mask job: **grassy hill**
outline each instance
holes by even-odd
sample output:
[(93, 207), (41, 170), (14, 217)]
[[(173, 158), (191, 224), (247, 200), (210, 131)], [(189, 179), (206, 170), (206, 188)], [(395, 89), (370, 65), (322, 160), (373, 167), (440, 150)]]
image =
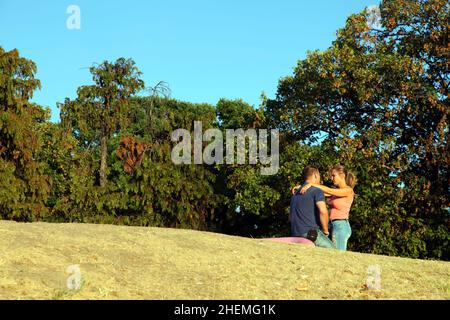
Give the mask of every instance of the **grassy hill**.
[[(348, 252), (341, 252), (299, 245), (278, 243), (199, 231), (102, 225), (78, 224), (19, 223), (8, 221), (0, 221), (0, 299), (450, 299), (450, 262), (427, 261)], [(66, 287), (67, 267), (78, 263), (81, 269), (82, 285), (79, 290), (71, 290)], [(370, 290), (366, 288), (367, 270), (370, 265), (378, 265), (381, 269), (381, 290)]]

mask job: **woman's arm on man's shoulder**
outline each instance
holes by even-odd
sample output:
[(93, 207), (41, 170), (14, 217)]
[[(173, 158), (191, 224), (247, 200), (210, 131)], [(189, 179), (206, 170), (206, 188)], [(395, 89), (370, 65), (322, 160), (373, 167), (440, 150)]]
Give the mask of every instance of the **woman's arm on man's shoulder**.
[(334, 189), (335, 188), (330, 188), (326, 186), (318, 184), (311, 184), (311, 185), (320, 189), (324, 192), (325, 196), (334, 196), (341, 197), (352, 196), (354, 193), (353, 189), (349, 187), (343, 188), (342, 189), (338, 188)]

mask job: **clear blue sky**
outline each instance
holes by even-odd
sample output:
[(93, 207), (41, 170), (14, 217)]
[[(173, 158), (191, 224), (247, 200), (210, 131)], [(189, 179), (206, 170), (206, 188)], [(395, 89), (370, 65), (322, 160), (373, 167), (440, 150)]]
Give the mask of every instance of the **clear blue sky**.
[[(241, 98), (256, 107), (259, 103), (259, 96), (263, 90), (270, 97), (274, 97), (279, 78), (290, 75), (298, 60), (305, 58), (307, 50), (326, 49), (335, 37), (335, 31), (344, 25), (346, 19), (350, 14), (359, 12), (369, 5), (378, 4), (378, 0), (343, 1), (339, 0), (272, 0), (168, 0), (152, 1), (133, 0), (123, 1), (89, 0), (52, 0), (27, 1), (21, 0), (0, 0), (0, 46), (7, 50), (18, 48), (22, 56), (35, 60), (38, 67), (37, 78), (41, 79), (42, 89), (36, 92), (33, 101), (52, 108), (52, 121), (59, 121), (59, 113), (55, 102), (62, 102), (65, 97), (75, 98), (77, 88), (81, 85), (92, 83), (88, 68), (93, 63), (120, 57), (133, 58), (142, 72), (146, 86), (155, 85), (160, 79), (169, 83), (173, 98), (194, 102), (207, 102), (215, 105), (220, 98)], [(66, 27), (66, 21), (70, 15), (65, 11), (71, 3), (79, 6), (81, 13), (81, 30), (71, 30)]]

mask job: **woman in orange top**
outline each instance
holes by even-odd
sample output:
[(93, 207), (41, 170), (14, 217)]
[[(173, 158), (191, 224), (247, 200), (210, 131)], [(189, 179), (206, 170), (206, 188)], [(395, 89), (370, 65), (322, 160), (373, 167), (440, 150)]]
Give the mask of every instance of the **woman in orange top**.
[[(344, 252), (347, 248), (347, 243), (352, 233), (350, 224), (349, 223), (349, 213), (354, 197), (354, 193), (353, 189), (356, 183), (356, 179), (355, 175), (347, 171), (345, 167), (341, 165), (336, 165), (331, 170), (331, 179), (333, 183), (337, 188), (331, 188), (318, 184), (309, 184), (303, 187), (300, 192), (303, 193), (312, 186), (319, 188), (324, 192), (325, 196), (331, 197), (328, 202), (331, 208), (330, 214), (331, 226), (330, 231), (333, 242), (338, 250), (343, 250)], [(301, 186), (296, 186), (293, 190), (297, 189)]]

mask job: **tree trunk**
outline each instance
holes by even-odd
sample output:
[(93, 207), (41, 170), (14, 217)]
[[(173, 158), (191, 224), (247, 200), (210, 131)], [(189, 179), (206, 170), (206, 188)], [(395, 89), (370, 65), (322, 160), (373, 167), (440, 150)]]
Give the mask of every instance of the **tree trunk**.
[(100, 173), (100, 186), (105, 186), (107, 181), (106, 168), (107, 170), (107, 140), (106, 135), (102, 135), (101, 140), (101, 154)]

